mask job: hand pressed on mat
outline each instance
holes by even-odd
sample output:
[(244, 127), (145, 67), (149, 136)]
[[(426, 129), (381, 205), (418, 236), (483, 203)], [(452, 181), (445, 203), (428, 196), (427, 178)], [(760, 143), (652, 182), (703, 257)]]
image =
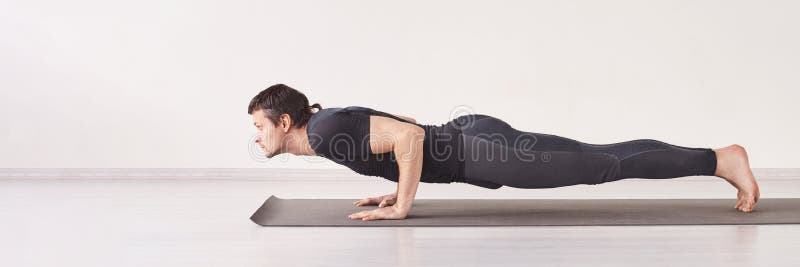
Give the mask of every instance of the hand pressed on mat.
[(360, 219), (368, 221), (370, 220), (385, 219), (405, 219), (408, 213), (408, 211), (402, 209), (396, 206), (388, 206), (384, 207), (371, 210), (354, 213), (348, 216), (348, 218), (353, 219)]

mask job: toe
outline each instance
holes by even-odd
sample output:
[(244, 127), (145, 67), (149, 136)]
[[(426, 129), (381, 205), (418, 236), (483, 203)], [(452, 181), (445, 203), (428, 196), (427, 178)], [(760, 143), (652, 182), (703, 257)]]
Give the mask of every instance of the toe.
[(752, 202), (748, 201), (746, 201), (742, 204), (741, 209), (741, 210), (745, 212), (749, 212), (753, 210), (753, 206)]

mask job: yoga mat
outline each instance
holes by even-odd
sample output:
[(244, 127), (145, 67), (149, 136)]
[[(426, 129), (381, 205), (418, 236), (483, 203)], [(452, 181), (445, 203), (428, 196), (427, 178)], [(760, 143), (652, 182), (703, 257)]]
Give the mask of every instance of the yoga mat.
[(354, 199), (283, 199), (273, 195), (269, 197), (251, 217), (252, 222), (264, 226), (421, 226), (578, 226), (601, 225), (699, 225), (750, 224), (800, 224), (800, 198), (760, 198), (753, 212), (745, 213), (734, 208), (736, 199), (416, 199), (406, 219), (400, 220), (380, 220), (366, 221), (350, 219), (346, 216), (359, 211), (374, 209), (378, 206), (353, 206)]

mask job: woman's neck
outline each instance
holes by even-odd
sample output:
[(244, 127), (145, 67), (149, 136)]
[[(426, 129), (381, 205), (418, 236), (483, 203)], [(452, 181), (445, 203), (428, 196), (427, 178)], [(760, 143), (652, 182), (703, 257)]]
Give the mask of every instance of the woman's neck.
[(316, 153), (311, 146), (309, 140), (307, 132), (307, 124), (306, 124), (300, 128), (292, 128), (289, 135), (286, 136), (287, 144), (285, 152), (297, 155), (315, 156)]

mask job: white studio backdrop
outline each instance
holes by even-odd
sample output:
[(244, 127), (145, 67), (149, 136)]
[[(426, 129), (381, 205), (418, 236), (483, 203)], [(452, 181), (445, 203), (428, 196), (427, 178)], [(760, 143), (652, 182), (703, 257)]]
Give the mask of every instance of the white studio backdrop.
[(331, 162), (285, 155), (265, 162), (253, 158), (248, 149), (254, 129), (246, 108), (251, 97), (271, 84), (284, 83), (304, 92), (312, 103), (319, 102), (325, 107), (357, 105), (413, 117), (423, 124), (445, 124), (454, 108), (462, 107), (504, 119), (517, 129), (559, 135), (598, 145), (648, 137), (683, 146), (716, 147), (737, 143), (747, 147), (753, 168), (799, 168), (797, 136), (798, 97), (800, 1), (272, 1), (109, 1), (1, 0), (0, 9), (0, 168), (344, 168)]

